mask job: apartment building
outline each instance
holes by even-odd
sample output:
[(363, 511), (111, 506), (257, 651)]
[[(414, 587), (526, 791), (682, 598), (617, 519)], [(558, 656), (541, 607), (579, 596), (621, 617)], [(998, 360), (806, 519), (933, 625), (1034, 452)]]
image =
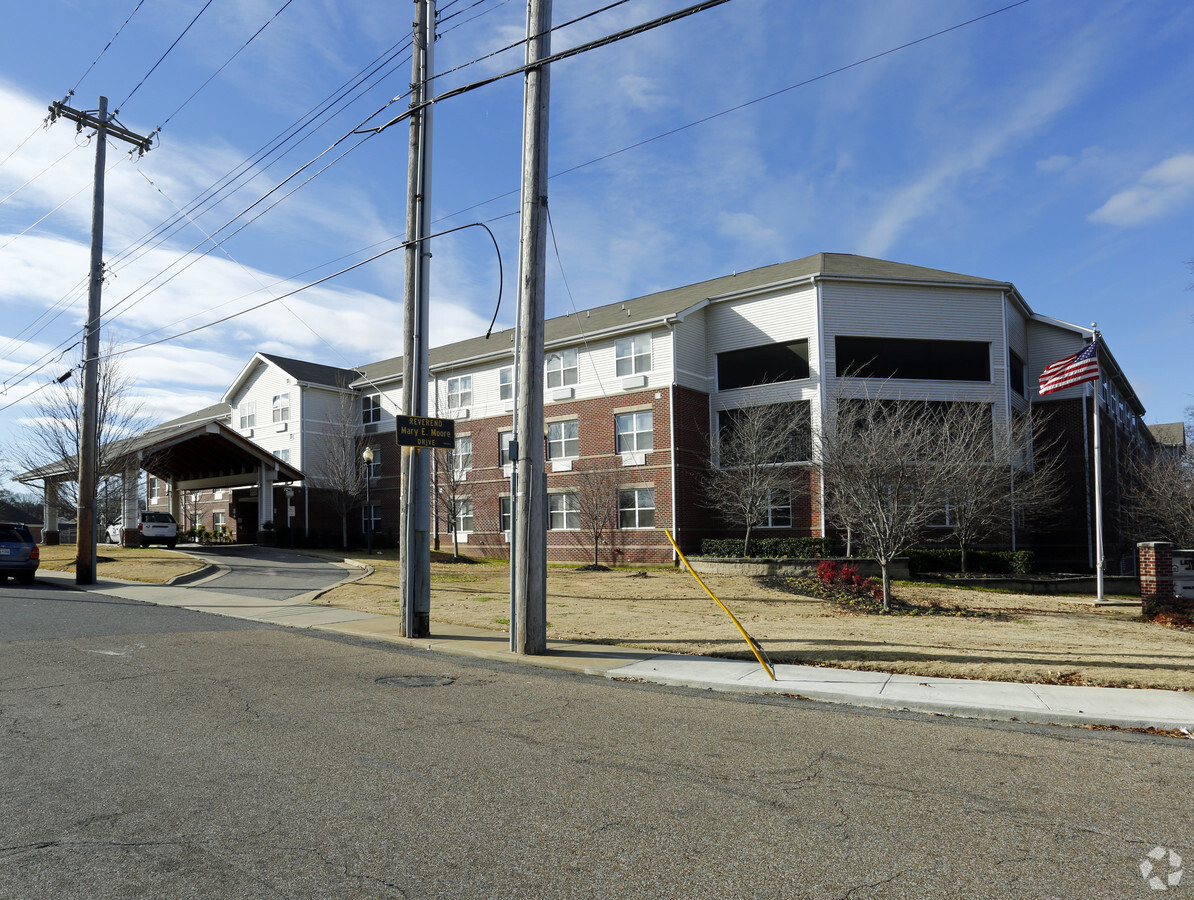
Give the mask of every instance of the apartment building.
[[(1078, 350), (1093, 338), (1092, 330), (1035, 313), (1012, 283), (853, 255), (823, 253), (554, 318), (545, 323), (544, 412), (550, 560), (591, 560), (591, 541), (581, 528), (578, 499), (586, 479), (602, 472), (617, 495), (616, 521), (598, 552), (604, 563), (662, 562), (672, 558), (664, 527), (688, 550), (727, 529), (702, 502), (701, 476), (717, 453), (709, 438), (736, 409), (766, 404), (799, 404), (812, 436), (828, 421), (835, 398), (861, 385), (872, 399), (989, 403), (995, 428), (1033, 407), (1052, 410), (1051, 427), (1066, 460), (1069, 493), (1061, 523), (1047, 533), (1006, 535), (1061, 565), (1093, 566), (1093, 524), (1089, 515), (1092, 403), (1102, 403), (1105, 496), (1117, 510), (1128, 460), (1157, 443), (1142, 421), (1145, 410), (1103, 339), (1100, 353), (1103, 375), (1098, 387), (1078, 386), (1039, 398), (1036, 378), (1047, 365)], [(321, 471), (347, 416), (371, 454), (368, 498), (353, 511), (352, 532), (372, 532), (381, 541), (398, 532), (399, 459), (394, 416), (401, 411), (401, 359), (394, 358), (347, 370), (258, 352), (208, 414), (304, 476), (293, 483), (231, 487), (219, 498), (200, 489), (193, 500), (202, 524), (211, 531), (220, 513), (241, 540), (268, 521), (301, 534), (334, 532), (339, 523), (320, 493)], [(458, 499), (450, 522), (436, 504), (437, 543), (478, 555), (506, 555), (510, 522), (510, 460), (515, 384), (514, 333), (509, 329), (431, 350), (429, 397), (430, 414), (456, 420)], [(822, 536), (826, 531), (811, 439), (799, 442), (809, 459), (793, 459), (801, 489), (777, 499), (759, 533)], [(1107, 522), (1107, 546), (1130, 558), (1115, 514)], [(150, 476), (150, 505), (162, 503), (169, 489)]]

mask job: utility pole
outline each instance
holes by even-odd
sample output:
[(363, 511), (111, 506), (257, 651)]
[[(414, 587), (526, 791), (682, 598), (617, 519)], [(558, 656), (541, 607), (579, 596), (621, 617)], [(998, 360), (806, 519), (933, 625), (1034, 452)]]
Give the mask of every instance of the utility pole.
[[(431, 105), (425, 105), (432, 95), (430, 83), (435, 22), (435, 0), (415, 0), (408, 167), (403, 363), (403, 414), (426, 417), (429, 367), (429, 282), (430, 248), (425, 236), (430, 233), (430, 145)], [(401, 464), (401, 566), (404, 636), (424, 637), (430, 634), (430, 449), (403, 447)]]
[(133, 144), (142, 155), (149, 150), (151, 138), (137, 135), (114, 122), (107, 112), (107, 97), (100, 96), (97, 113), (78, 111), (58, 101), (49, 106), (51, 123), (60, 117), (76, 122), (78, 131), (86, 127), (96, 127), (96, 150), (93, 191), (93, 208), (87, 324), (85, 334), (81, 445), (79, 449), (79, 497), (77, 513), (77, 540), (76, 583), (81, 585), (95, 584), (96, 554), (95, 524), (98, 465), (98, 366), (103, 268), (104, 193), (107, 137), (111, 136)]
[(550, 54), (551, 0), (528, 0), (526, 65), (531, 66), (525, 73), (520, 249), (517, 312), (517, 443), (514, 552), (512, 644), (515, 652), (526, 656), (546, 653), (546, 503), (543, 425), (545, 288), (549, 79), (549, 68), (533, 64)]

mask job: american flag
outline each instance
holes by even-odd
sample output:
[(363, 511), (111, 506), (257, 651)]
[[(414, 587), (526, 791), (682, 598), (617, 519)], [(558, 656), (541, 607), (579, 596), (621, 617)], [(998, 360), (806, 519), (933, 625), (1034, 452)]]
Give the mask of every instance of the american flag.
[(1049, 365), (1042, 373), (1039, 380), (1039, 394), (1044, 395), (1072, 386), (1098, 380), (1100, 374), (1097, 355), (1098, 337), (1078, 353)]

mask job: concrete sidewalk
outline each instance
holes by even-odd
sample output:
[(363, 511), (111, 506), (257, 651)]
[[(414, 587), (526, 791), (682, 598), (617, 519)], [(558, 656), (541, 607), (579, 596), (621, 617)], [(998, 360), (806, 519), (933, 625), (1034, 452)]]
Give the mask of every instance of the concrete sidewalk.
[(607, 677), (730, 692), (777, 694), (867, 707), (966, 717), (1045, 724), (1104, 725), (1126, 728), (1194, 729), (1194, 692), (1063, 686), (926, 677), (796, 665), (776, 665), (774, 682), (756, 662), (657, 653), (620, 646), (549, 640), (547, 655), (530, 657), (510, 653), (508, 634), (434, 622), (432, 638), (410, 639), (399, 635), (400, 618), (315, 605), (309, 602), (324, 591), (280, 601), (167, 585), (108, 580), (80, 589), (68, 572), (39, 571), (38, 578), (44, 583), (121, 598), (268, 623), (391, 642), (415, 648)]

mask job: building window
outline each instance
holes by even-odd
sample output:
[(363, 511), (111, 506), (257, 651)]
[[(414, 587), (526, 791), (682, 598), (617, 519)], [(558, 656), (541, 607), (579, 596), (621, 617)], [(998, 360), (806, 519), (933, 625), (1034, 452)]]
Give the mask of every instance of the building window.
[(617, 414), (615, 418), (616, 434), (616, 452), (624, 453), (648, 450), (653, 449), (653, 411), (648, 410), (639, 412)]
[(986, 342), (971, 341), (837, 336), (835, 340), (836, 360), (837, 377), (990, 382), (990, 345)]
[(619, 529), (652, 528), (655, 524), (655, 504), (653, 488), (634, 489), (620, 490), (618, 494), (619, 518)]
[(579, 458), (578, 420), (573, 420), (561, 422), (553, 422), (548, 425), (548, 440), (547, 445), (548, 459)]
[(472, 405), (472, 376), (463, 376), (448, 379), (447, 409), (462, 409)]
[(242, 430), (255, 427), (255, 419), (256, 405), (255, 401), (245, 401), (240, 407), (239, 426)]
[(289, 463), (290, 459), (290, 451), (289, 448), (273, 451), (274, 456), (283, 462)]
[(1011, 388), (1022, 397), (1026, 397), (1026, 383), (1025, 379), (1026, 365), (1014, 352), (1009, 351), (1009, 360), (1008, 375)]
[(368, 479), (378, 479), (381, 475), (381, 461), (380, 456), (381, 454), (380, 447), (375, 446), (371, 446), (372, 456), (372, 461), (364, 461), (365, 475)]
[(807, 379), (810, 375), (808, 355), (808, 340), (804, 340), (764, 345), (717, 354), (717, 373), (718, 389), (722, 391), (749, 386)]
[(616, 363), (616, 373), (619, 377), (648, 372), (652, 369), (651, 350), (651, 336), (647, 334), (640, 334), (626, 338), (618, 339), (615, 345)]
[(500, 400), (512, 400), (514, 396), (514, 371), (513, 367), (505, 367), (499, 370), (499, 384)]
[(471, 435), (465, 435), (456, 438), (452, 458), (452, 464), (454, 472), (461, 474), (465, 473), (471, 469), (473, 455)]
[(149, 480), (148, 491), (148, 500), (155, 501), (160, 498), (160, 494), (161, 482), (156, 478), (151, 477)]
[(202, 512), (192, 512), (190, 519), (190, 529), (196, 531), (197, 531), (203, 527), (203, 516)]
[(285, 392), (273, 397), (272, 406), (272, 421), (276, 423), (279, 422), (284, 422), (289, 419), (290, 405), (289, 392)]
[(217, 511), (213, 513), (213, 530), (217, 531), (226, 528), (226, 513), (222, 511)]
[(473, 532), (473, 503), (471, 498), (461, 498), (457, 505), (455, 519), (455, 531), (459, 533)]
[(362, 396), (362, 415), (361, 420), (363, 425), (377, 424), (381, 418), (380, 394)]
[(506, 496), (500, 498), (500, 530), (508, 534), (512, 529), (512, 502), (510, 497)]
[(781, 528), (792, 527), (791, 491), (783, 489), (771, 490), (768, 495), (768, 507), (763, 521), (759, 523), (759, 527), (772, 528)]
[(378, 505), (367, 505), (362, 508), (362, 530), (366, 533), (372, 533), (378, 531), (381, 525), (381, 507)]
[(569, 491), (569, 493), (549, 494), (548, 499), (548, 530), (578, 530), (580, 526), (580, 511), (578, 494)]
[(548, 353), (545, 360), (546, 386), (550, 388), (558, 388), (578, 383), (578, 350), (573, 348)]
[(512, 462), (511, 455), (511, 446), (514, 442), (514, 433), (510, 431), (499, 432), (499, 448), (500, 464), (505, 465)]

